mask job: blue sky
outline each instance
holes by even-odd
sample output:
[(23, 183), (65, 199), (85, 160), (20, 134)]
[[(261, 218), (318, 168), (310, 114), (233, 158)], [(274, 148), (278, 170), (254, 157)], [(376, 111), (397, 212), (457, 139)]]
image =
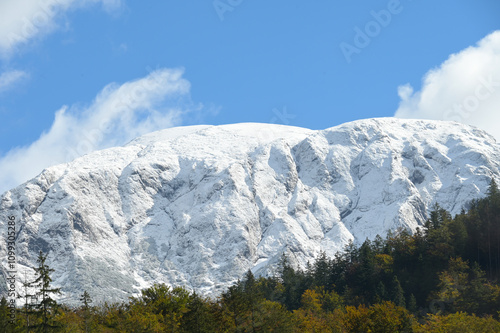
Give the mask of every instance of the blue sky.
[(500, 114), (500, 2), (496, 0), (457, 1), (387, 0), (248, 1), (244, 0), (189, 1), (71, 0), (0, 0), (0, 192), (26, 181), (48, 166), (66, 161), (94, 150), (122, 144), (136, 136), (159, 129), (182, 125), (252, 122), (275, 123), (318, 129), (328, 128), (349, 121), (373, 117), (397, 117), (454, 120), (479, 126), (500, 139), (500, 131), (496, 130)]

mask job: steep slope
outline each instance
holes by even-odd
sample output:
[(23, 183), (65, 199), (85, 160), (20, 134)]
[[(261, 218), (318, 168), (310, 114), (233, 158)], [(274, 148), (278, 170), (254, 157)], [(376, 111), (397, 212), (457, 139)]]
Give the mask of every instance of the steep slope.
[(1, 256), (5, 257), (6, 218), (11, 215), (18, 217), (17, 253), (20, 273), (35, 265), (38, 251), (48, 252), (48, 263), (55, 269), (54, 280), (64, 291), (63, 301), (74, 302), (84, 289), (97, 299), (124, 299), (155, 282), (183, 285), (205, 294), (218, 293), (239, 278), (250, 268), (257, 274), (269, 274), (284, 251), (296, 265), (303, 266), (322, 250), (331, 255), (340, 250), (351, 240), (359, 242), (401, 227), (414, 230), (425, 221), (429, 209), (436, 201), (453, 213), (458, 213), (467, 202), (484, 194), (492, 177), (499, 177), (500, 148), (492, 137), (475, 128), (455, 123), (386, 118), (357, 121), (321, 131), (269, 124), (245, 124), (175, 128), (149, 134), (122, 146), (92, 153), (70, 163), (49, 168), (29, 182), (3, 194), (0, 206)]

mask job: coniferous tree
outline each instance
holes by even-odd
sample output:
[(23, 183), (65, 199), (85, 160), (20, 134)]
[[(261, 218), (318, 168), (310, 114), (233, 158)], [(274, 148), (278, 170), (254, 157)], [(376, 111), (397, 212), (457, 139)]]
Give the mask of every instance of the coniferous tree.
[(330, 281), (330, 265), (329, 260), (325, 252), (321, 251), (319, 257), (315, 261), (312, 267), (313, 282), (315, 286), (324, 286), (326, 290), (331, 290), (333, 286)]
[(52, 297), (53, 295), (60, 294), (60, 288), (55, 288), (51, 286), (52, 281), (50, 274), (54, 272), (54, 269), (50, 268), (46, 263), (47, 254), (45, 256), (41, 250), (37, 260), (38, 266), (35, 270), (36, 278), (33, 283), (35, 288), (39, 288), (37, 294), (39, 298), (40, 302), (35, 306), (38, 311), (42, 321), (35, 326), (38, 331), (45, 333), (53, 331), (58, 327), (54, 321), (55, 312), (56, 312), (58, 304)]
[(374, 254), (371, 246), (371, 242), (367, 239), (361, 246), (359, 249), (359, 256), (357, 259), (356, 282), (358, 286), (359, 291), (358, 293), (362, 295), (366, 303), (372, 302), (376, 297), (374, 291), (377, 287), (375, 275), (375, 265)]
[(375, 303), (380, 303), (387, 300), (386, 291), (386, 289), (384, 283), (381, 281), (379, 281), (375, 292)]
[(251, 326), (251, 332), (256, 332), (257, 313), (258, 309), (257, 309), (260, 298), (258, 294), (258, 288), (257, 290), (256, 280), (251, 270), (248, 270), (245, 276), (245, 279), (243, 284), (244, 288), (245, 301), (249, 314)]
[(189, 300), (187, 305), (188, 311), (183, 315), (181, 323), (181, 327), (183, 332), (215, 332), (215, 325), (216, 327), (215, 317), (211, 310), (211, 305), (210, 301), (201, 297), (195, 292), (189, 296)]
[(498, 279), (500, 276), (500, 190), (499, 190), (495, 180), (492, 178), (487, 194), (489, 196), (487, 197), (489, 204), (489, 212), (488, 216), (489, 222), (490, 242), (490, 246), (489, 250), (491, 254), (490, 269), (490, 277)]
[(279, 263), (278, 268), (279, 279), (282, 284), (284, 290), (283, 291), (284, 304), (288, 310), (294, 310), (299, 308), (301, 301), (301, 297), (304, 291), (308, 289), (311, 283), (310, 279), (302, 271), (294, 269), (289, 262), (285, 254), (283, 254)]
[(37, 297), (37, 293), (32, 293), (31, 289), (33, 288), (33, 282), (28, 280), (27, 276), (25, 271), (24, 274), (24, 280), (21, 281), (24, 295), (18, 294), (16, 298), (24, 300), (23, 309), (23, 313), (25, 317), (26, 332), (29, 332), (32, 327), (32, 316), (34, 313), (34, 308), (36, 305)]
[(436, 202), (430, 214), (430, 220), (426, 223), (426, 227), (429, 229), (437, 229), (446, 221), (451, 219), (451, 215), (437, 203)]
[(490, 199), (493, 198), (500, 198), (500, 191), (496, 182), (494, 178), (492, 178), (490, 182), (489, 187), (487, 191), (487, 194)]
[(0, 331), (3, 332), (11, 332), (13, 328), (11, 323), (10, 325), (9, 309), (7, 299), (3, 296), (0, 301)]
[(405, 307), (406, 306), (405, 301), (404, 292), (396, 275), (393, 277), (392, 288), (392, 300), (394, 304), (401, 307)]
[(222, 293), (222, 302), (229, 311), (232, 317), (233, 322), (235, 327), (240, 327), (244, 322), (246, 318), (247, 309), (247, 305), (242, 281), (238, 281), (235, 285), (229, 287), (226, 292)]
[(415, 294), (411, 294), (408, 303), (408, 309), (410, 312), (411, 313), (416, 313), (418, 310), (416, 299), (414, 295)]
[(463, 214), (459, 214), (452, 220), (450, 222), (447, 227), (450, 232), (451, 236), (451, 242), (454, 249), (453, 254), (455, 256), (464, 256), (466, 248), (468, 237), (467, 228), (465, 222)]
[(82, 302), (82, 306), (84, 318), (84, 325), (85, 333), (88, 333), (89, 331), (90, 308), (90, 306), (91, 302), (92, 304), (92, 300), (88, 292), (85, 290), (83, 294), (81, 295), (80, 300)]

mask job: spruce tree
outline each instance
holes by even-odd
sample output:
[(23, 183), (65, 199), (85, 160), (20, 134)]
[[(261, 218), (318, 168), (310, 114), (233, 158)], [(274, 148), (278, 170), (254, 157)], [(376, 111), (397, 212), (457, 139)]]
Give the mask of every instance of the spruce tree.
[(243, 284), (244, 294), (246, 306), (250, 316), (249, 316), (251, 328), (251, 332), (256, 332), (256, 322), (257, 320), (256, 315), (259, 298), (255, 276), (253, 274), (249, 268), (245, 276), (245, 279)]
[(87, 291), (83, 291), (85, 292), (81, 295), (80, 301), (81, 301), (83, 305), (84, 317), (85, 333), (88, 333), (89, 331), (88, 323), (90, 316), (90, 305), (88, 304), (92, 303), (92, 300), (88, 292)]
[(492, 178), (490, 182), (489, 187), (487, 191), (487, 194), (489, 198), (498, 198), (500, 195), (500, 191), (494, 178)]
[(416, 299), (414, 295), (415, 294), (411, 294), (409, 299), (408, 306), (408, 310), (412, 313), (416, 313), (418, 309)]
[(247, 308), (247, 304), (243, 284), (239, 279), (236, 284), (229, 287), (226, 292), (222, 293), (222, 302), (226, 308), (230, 311), (234, 325), (237, 327), (243, 324), (245, 320)]
[(321, 250), (319, 257), (314, 261), (312, 272), (314, 285), (318, 287), (322, 286), (328, 291), (333, 290), (332, 286), (330, 282), (330, 261), (325, 252)]
[(188, 310), (183, 316), (181, 320), (181, 326), (183, 332), (211, 332), (215, 331), (216, 325), (215, 318), (211, 311), (210, 307), (211, 303), (208, 299), (204, 299), (195, 292), (189, 296), (188, 306)]
[(50, 296), (60, 294), (60, 288), (54, 288), (51, 286), (52, 280), (50, 276), (55, 270), (49, 267), (46, 263), (46, 257), (41, 250), (37, 260), (38, 266), (35, 270), (36, 278), (34, 282), (34, 287), (38, 288), (37, 294), (40, 300), (36, 307), (41, 318), (41, 323), (37, 324), (36, 327), (38, 331), (46, 333), (47, 332), (54, 331), (57, 327), (53, 320), (57, 306), (57, 302)]
[(489, 250), (489, 254), (490, 258), (493, 257), (493, 260), (490, 260), (490, 278), (497, 279), (500, 277), (500, 191), (498, 188), (496, 181), (492, 177), (488, 191), (488, 196), (487, 198), (489, 203), (488, 208), (489, 211), (488, 216), (489, 221), (488, 226), (489, 243), (491, 244)]
[(375, 292), (375, 303), (382, 303), (382, 302), (387, 300), (386, 293), (386, 289), (384, 283), (381, 281), (379, 281)]
[(398, 306), (404, 307), (406, 306), (405, 301), (404, 292), (397, 277), (398, 276), (394, 276), (392, 284), (392, 301)]

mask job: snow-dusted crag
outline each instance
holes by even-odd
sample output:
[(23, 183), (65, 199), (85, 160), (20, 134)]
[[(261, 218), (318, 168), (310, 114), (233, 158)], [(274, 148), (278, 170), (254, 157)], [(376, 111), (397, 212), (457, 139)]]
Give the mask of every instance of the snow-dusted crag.
[(168, 129), (143, 136), (124, 146), (91, 153), (70, 163), (49, 168), (34, 179), (2, 195), (0, 209), (0, 257), (5, 258), (6, 217), (13, 214), (18, 219), (17, 252), (19, 275), (36, 264), (37, 253), (41, 250), (48, 254), (48, 264), (57, 271), (53, 274), (54, 283), (62, 288), (64, 301), (75, 301), (85, 289), (97, 300), (122, 300), (155, 282), (186, 286), (201, 293), (217, 294), (239, 278), (250, 268), (257, 274), (269, 274), (283, 252), (297, 265), (302, 266), (322, 251), (332, 256), (351, 240), (359, 242), (401, 227), (414, 230), (426, 220), (428, 211), (435, 202), (455, 214), (472, 199), (483, 196), (491, 179), (499, 175), (500, 148), (492, 137), (476, 128), (450, 122), (403, 120), (388, 118), (358, 121), (319, 131), (270, 124), (242, 124), (219, 126), (198, 126)]

